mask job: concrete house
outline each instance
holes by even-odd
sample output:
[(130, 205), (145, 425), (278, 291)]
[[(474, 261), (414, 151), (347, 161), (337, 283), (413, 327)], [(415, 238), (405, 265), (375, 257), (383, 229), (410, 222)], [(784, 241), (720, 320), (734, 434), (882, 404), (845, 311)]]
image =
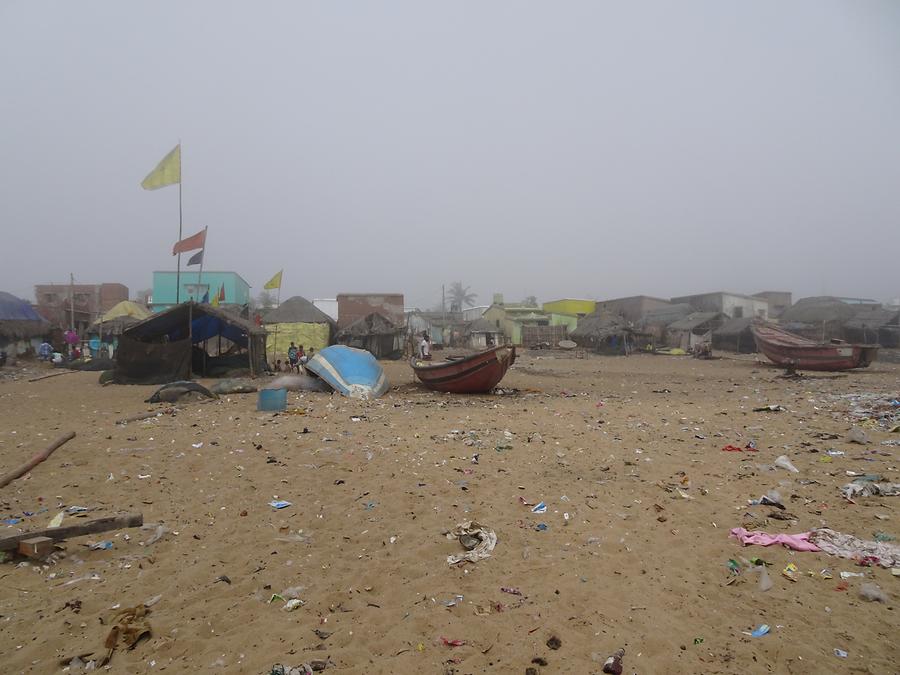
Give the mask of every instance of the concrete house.
[(761, 298), (728, 292), (715, 292), (671, 298), (672, 303), (682, 303), (690, 305), (697, 312), (721, 312), (729, 318), (742, 318), (746, 317), (768, 319), (769, 306), (768, 301)]
[(648, 313), (670, 307), (672, 303), (664, 299), (643, 295), (638, 295), (597, 302), (597, 308), (618, 314), (628, 321), (636, 324), (642, 320)]

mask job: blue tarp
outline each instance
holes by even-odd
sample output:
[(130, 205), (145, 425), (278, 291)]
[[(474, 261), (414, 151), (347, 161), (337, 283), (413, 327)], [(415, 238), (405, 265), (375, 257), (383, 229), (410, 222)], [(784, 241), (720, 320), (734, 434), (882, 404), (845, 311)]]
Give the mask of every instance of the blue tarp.
[(43, 319), (31, 306), (28, 302), (10, 294), (5, 292), (0, 292), (0, 320), (5, 321), (12, 320), (43, 321)]

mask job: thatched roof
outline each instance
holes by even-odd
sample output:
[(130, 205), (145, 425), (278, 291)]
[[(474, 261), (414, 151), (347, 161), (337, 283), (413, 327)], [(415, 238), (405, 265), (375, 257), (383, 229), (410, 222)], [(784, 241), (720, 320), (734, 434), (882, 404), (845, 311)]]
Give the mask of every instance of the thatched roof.
[(725, 315), (719, 312), (695, 312), (680, 320), (672, 323), (668, 326), (669, 330), (676, 331), (680, 330), (685, 331), (691, 331), (709, 324), (713, 324), (717, 322), (720, 324)]
[(853, 306), (829, 296), (806, 298), (799, 300), (793, 305), (785, 310), (779, 317), (779, 323), (784, 324), (801, 324), (842, 323), (853, 318), (857, 311)]
[(728, 320), (721, 326), (713, 331), (714, 334), (719, 336), (734, 335), (738, 335), (749, 330), (753, 321), (753, 317), (736, 317)]
[(606, 310), (598, 310), (578, 320), (577, 326), (570, 334), (571, 338), (590, 337), (604, 338), (613, 335), (620, 335), (631, 330), (624, 318), (613, 312)]
[(691, 314), (694, 310), (689, 304), (681, 303), (666, 307), (650, 310), (645, 314), (641, 321), (642, 325), (660, 325), (667, 326), (672, 323), (682, 319)]
[(900, 310), (878, 309), (865, 309), (860, 311), (851, 319), (845, 322), (846, 328), (865, 329), (875, 329), (888, 326), (896, 326), (900, 325)]
[(34, 310), (28, 302), (5, 292), (0, 292), (0, 337), (10, 340), (25, 339), (42, 335), (48, 331), (50, 327), (49, 323)]
[(264, 322), (268, 324), (285, 323), (323, 323), (334, 324), (333, 320), (311, 302), (300, 296), (293, 296), (276, 307), (264, 312), (262, 317)]
[(401, 329), (388, 319), (379, 313), (372, 313), (355, 321), (339, 332), (336, 339), (340, 340), (349, 337), (362, 337), (368, 335), (388, 335), (396, 333)]

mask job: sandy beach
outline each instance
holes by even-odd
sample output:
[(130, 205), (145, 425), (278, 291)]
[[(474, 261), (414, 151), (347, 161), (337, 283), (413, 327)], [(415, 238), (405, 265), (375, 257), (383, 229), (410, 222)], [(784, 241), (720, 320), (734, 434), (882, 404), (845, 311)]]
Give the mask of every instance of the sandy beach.
[[(0, 468), (11, 470), (69, 430), (78, 436), (2, 493), (2, 535), (45, 528), (54, 516), (76, 505), (88, 511), (64, 515), (63, 525), (123, 513), (143, 513), (145, 527), (69, 539), (54, 564), (42, 564), (19, 557), (0, 566), (0, 641), (4, 672), (63, 673), (74, 657), (99, 659), (115, 612), (155, 599), (146, 617), (152, 632), (131, 650), (119, 647), (109, 663), (110, 673), (193, 672), (268, 673), (273, 665), (311, 664), (339, 673), (599, 673), (606, 656), (624, 647), (625, 673), (895, 673), (900, 662), (899, 582), (889, 570), (819, 553), (742, 545), (728, 535), (735, 526), (777, 533), (800, 533), (824, 526), (870, 541), (876, 532), (898, 537), (898, 497), (861, 497), (851, 504), (840, 496), (850, 470), (898, 482), (896, 434), (857, 411), (900, 395), (900, 365), (877, 362), (867, 371), (788, 378), (753, 356), (709, 360), (649, 355), (577, 358), (561, 353), (525, 351), (504, 379), (502, 395), (454, 396), (422, 390), (405, 362), (383, 362), (393, 389), (369, 403), (321, 393), (290, 394), (287, 413), (257, 413), (255, 394), (224, 395), (217, 401), (178, 403), (174, 414), (117, 426), (116, 419), (170, 406), (143, 402), (157, 387), (100, 385), (97, 373), (75, 373), (28, 383), (43, 367), (6, 368), (0, 387)], [(445, 533), (471, 519), (495, 531), (498, 541), (490, 558), (451, 567), (446, 557), (466, 551)], [(728, 559), (770, 561), (771, 591), (760, 591), (755, 573), (731, 573)], [(773, 519), (774, 508), (747, 504), (773, 488), (781, 494), (789, 520)], [(887, 603), (862, 600), (860, 587), (873, 581), (889, 596)], [(859, 445), (845, 440), (855, 421), (871, 442)], [(770, 468), (779, 455), (787, 455), (799, 473)], [(752, 439), (759, 452), (722, 452), (726, 444), (744, 448)], [(793, 581), (780, 573), (791, 562), (799, 569)], [(303, 601), (293, 612), (283, 609), (292, 595)], [(748, 634), (763, 623), (771, 628), (762, 638)], [(280, 511), (269, 505), (274, 499), (292, 502)], [(840, 571), (866, 575), (841, 580)], [(785, 410), (752, 411), (772, 404)]]

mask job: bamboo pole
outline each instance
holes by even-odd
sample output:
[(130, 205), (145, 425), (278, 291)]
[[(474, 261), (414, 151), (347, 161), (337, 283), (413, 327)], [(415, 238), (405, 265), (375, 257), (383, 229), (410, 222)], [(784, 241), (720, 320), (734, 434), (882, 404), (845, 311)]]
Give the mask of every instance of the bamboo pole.
[(75, 432), (70, 432), (55, 441), (51, 446), (33, 456), (28, 462), (8, 473), (0, 478), (0, 488), (4, 487), (16, 479), (26, 474), (39, 464), (46, 460), (54, 451), (76, 436)]
[(35, 382), (46, 379), (66, 374), (74, 373), (79, 371), (66, 369), (56, 372), (29, 379), (28, 382)]
[(16, 550), (20, 541), (34, 537), (44, 536), (57, 541), (79, 536), (125, 528), (141, 527), (143, 523), (143, 515), (139, 513), (120, 516), (108, 517), (77, 524), (22, 533), (0, 538), (0, 551)]

